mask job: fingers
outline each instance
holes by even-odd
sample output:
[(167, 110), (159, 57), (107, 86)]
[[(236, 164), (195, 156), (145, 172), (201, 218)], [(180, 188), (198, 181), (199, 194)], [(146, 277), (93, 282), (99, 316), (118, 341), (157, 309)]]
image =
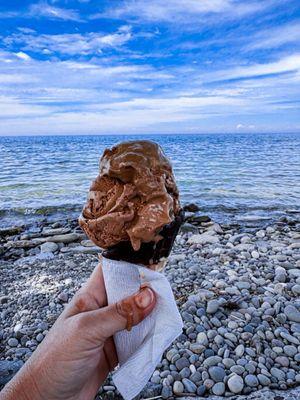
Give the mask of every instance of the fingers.
[(143, 287), (135, 294), (126, 298), (119, 302), (95, 311), (90, 312), (88, 316), (89, 320), (87, 323), (103, 342), (117, 332), (126, 328), (130, 330), (132, 326), (136, 325), (149, 315), (155, 306), (156, 300), (155, 292), (150, 287)]

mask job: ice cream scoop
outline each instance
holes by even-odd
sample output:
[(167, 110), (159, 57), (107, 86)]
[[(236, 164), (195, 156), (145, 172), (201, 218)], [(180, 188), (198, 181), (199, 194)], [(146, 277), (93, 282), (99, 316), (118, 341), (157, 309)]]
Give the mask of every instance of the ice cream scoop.
[(175, 222), (180, 212), (179, 194), (170, 162), (159, 145), (151, 141), (145, 140), (123, 142), (105, 151), (100, 160), (99, 174), (92, 184), (89, 191), (88, 200), (79, 219), (79, 224), (94, 243), (104, 249), (111, 249), (122, 243), (125, 249), (129, 242), (134, 252), (138, 252), (146, 243), (153, 243), (153, 247), (163, 239), (163, 228)]

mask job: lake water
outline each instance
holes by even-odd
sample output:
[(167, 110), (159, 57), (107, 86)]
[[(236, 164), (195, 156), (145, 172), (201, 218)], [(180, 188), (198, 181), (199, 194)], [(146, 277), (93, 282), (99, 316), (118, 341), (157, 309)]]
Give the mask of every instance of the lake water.
[(237, 221), (258, 216), (265, 218), (277, 218), (288, 209), (300, 209), (300, 135), (292, 134), (211, 134), (198, 135), (84, 136), (0, 137), (0, 225), (5, 226), (28, 221), (45, 216), (76, 216), (85, 200), (91, 180), (97, 176), (99, 158), (106, 147), (123, 140), (146, 138), (158, 141), (172, 161), (183, 203), (194, 202), (200, 206), (202, 212), (221, 222)]

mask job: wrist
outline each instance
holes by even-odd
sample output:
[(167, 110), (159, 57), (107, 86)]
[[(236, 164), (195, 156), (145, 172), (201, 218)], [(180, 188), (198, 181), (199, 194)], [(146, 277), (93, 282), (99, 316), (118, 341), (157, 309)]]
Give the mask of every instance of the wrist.
[(23, 367), (11, 381), (7, 383), (0, 395), (1, 400), (16, 400), (14, 399), (23, 400), (45, 400), (45, 398), (42, 394), (42, 392), (34, 377), (35, 371), (30, 372), (26, 364)]

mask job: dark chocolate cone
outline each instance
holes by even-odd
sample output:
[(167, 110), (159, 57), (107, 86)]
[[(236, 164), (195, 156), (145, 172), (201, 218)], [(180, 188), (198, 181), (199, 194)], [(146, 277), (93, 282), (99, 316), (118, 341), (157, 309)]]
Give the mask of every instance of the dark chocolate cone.
[(164, 238), (157, 242), (142, 243), (140, 248), (138, 251), (134, 251), (129, 241), (122, 242), (103, 251), (103, 256), (109, 259), (125, 261), (136, 264), (142, 264), (146, 266), (150, 266), (158, 263), (169, 256), (176, 237), (184, 220), (184, 211), (180, 209), (180, 211), (173, 221), (163, 227), (163, 228), (158, 234)]

